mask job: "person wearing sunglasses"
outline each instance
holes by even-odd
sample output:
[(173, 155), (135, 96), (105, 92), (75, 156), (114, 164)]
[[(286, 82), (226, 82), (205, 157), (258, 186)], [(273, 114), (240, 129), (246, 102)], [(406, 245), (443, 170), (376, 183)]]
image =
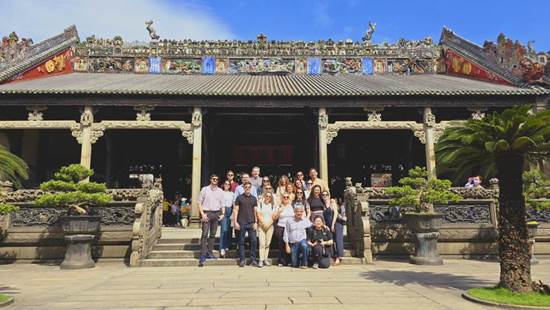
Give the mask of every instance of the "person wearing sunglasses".
[(258, 263), (256, 258), (257, 242), (257, 236), (256, 232), (257, 228), (257, 211), (258, 203), (256, 198), (252, 193), (253, 186), (248, 182), (243, 185), (244, 193), (237, 197), (234, 204), (234, 228), (240, 231), (239, 236), (239, 267), (245, 267), (245, 238), (247, 234), (250, 240), (250, 265), (258, 268)]
[(273, 194), (270, 192), (266, 192), (260, 200), (259, 205), (257, 211), (258, 226), (259, 248), (259, 267), (267, 266), (271, 265), (268, 259), (269, 255), (269, 251), (274, 229), (273, 224), (274, 213), (276, 213), (277, 209), (273, 202)]
[(307, 190), (306, 182), (304, 178), (304, 173), (302, 171), (298, 171), (296, 174), (295, 178), (295, 182), (294, 183), (296, 187), (296, 183), (298, 180), (301, 184), (301, 187), (304, 191)]
[(263, 196), (266, 187), (271, 187), (271, 182), (269, 178), (270, 177), (265, 176), (262, 178), (262, 182), (260, 187), (258, 187), (257, 193), (258, 191), (258, 196), (261, 200), (261, 196)]
[(305, 217), (310, 218), (311, 215), (309, 205), (305, 197), (304, 192), (302, 188), (298, 188), (295, 193), (295, 198), (292, 203), (293, 208), (296, 208), (297, 206), (301, 206), (305, 209), (304, 215)]
[(278, 241), (279, 249), (278, 263), (278, 267), (287, 266), (289, 262), (289, 253), (286, 252), (286, 246), (285, 242), (283, 238), (287, 221), (294, 217), (294, 209), (292, 206), (290, 199), (290, 195), (285, 193), (282, 196), (280, 204), (275, 217), (278, 220), (276, 230), (276, 234)]
[(229, 180), (226, 180), (223, 184), (223, 202), (222, 204), (225, 212), (220, 224), (220, 257), (224, 258), (226, 253), (229, 249), (231, 245), (233, 230), (231, 226), (231, 218), (233, 211), (233, 206), (234, 194), (231, 190), (231, 185)]
[(234, 180), (234, 178), (235, 176), (233, 171), (232, 170), (228, 170), (226, 176), (226, 181), (229, 181), (230, 185), (230, 191), (234, 193), (239, 184)]
[(224, 215), (224, 209), (222, 208), (223, 202), (223, 191), (218, 186), (218, 176), (214, 174), (210, 176), (210, 185), (203, 187), (201, 190), (198, 201), (198, 207), (202, 225), (201, 226), (202, 231), (201, 238), (201, 253), (199, 259), (199, 267), (203, 266), (207, 258), (211, 258), (214, 259), (213, 252), (215, 237), (219, 221), (223, 219)]

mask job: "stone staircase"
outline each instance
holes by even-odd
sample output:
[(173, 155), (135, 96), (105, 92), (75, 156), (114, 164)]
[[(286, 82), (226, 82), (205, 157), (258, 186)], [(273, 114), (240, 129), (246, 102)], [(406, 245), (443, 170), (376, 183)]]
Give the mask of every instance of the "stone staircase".
[[(162, 237), (149, 253), (146, 259), (142, 261), (140, 265), (144, 267), (166, 267), (189, 266), (198, 266), (198, 260), (200, 253), (200, 230), (195, 228), (189, 228), (185, 229), (177, 228), (163, 228), (163, 232)], [(210, 259), (206, 261), (205, 266), (237, 265), (238, 261), (238, 252), (235, 250), (231, 250), (226, 254), (226, 258), (214, 260)], [(342, 260), (342, 264), (348, 265), (351, 264), (363, 264), (363, 258), (352, 257), (348, 244), (345, 244), (345, 256)], [(276, 265), (277, 250), (272, 249), (270, 252), (270, 262)], [(214, 256), (219, 257), (218, 245), (219, 239), (216, 237)], [(278, 242), (274, 239), (272, 243)]]

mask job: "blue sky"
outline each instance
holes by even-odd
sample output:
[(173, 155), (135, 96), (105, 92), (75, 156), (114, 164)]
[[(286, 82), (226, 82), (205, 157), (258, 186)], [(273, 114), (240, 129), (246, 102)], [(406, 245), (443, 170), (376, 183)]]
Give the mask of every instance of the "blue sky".
[(143, 23), (146, 19), (153, 19), (158, 32), (163, 38), (182, 39), (186, 38), (201, 39), (233, 38), (240, 39), (254, 39), (258, 33), (263, 32), (271, 39), (286, 40), (350, 39), (361, 40), (370, 19), (378, 24), (373, 38), (374, 42), (395, 42), (401, 37), (408, 39), (420, 39), (430, 34), (437, 43), (442, 27), (446, 25), (462, 36), (480, 45), (485, 40), (495, 40), (497, 35), (501, 32), (524, 43), (531, 39), (535, 40), (535, 48), (540, 51), (550, 51), (550, 1), (544, 0), (475, 0), (447, 1), (425, 0), (410, 1), (400, 0), (388, 1), (352, 0), (278, 0), (274, 1), (252, 0), (233, 1), (229, 0), (96, 0), (24, 0), (18, 1), (0, 0), (0, 29), (3, 36), (14, 29), (22, 36), (31, 37), (36, 41), (54, 35), (70, 24), (76, 24), (82, 39), (94, 33), (99, 37), (110, 37), (119, 34), (126, 40), (148, 40)]

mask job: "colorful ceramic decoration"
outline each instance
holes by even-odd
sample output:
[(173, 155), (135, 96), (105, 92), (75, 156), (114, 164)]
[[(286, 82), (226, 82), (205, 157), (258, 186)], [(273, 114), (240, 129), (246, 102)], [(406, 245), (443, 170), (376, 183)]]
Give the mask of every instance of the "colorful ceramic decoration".
[(447, 69), (447, 73), (455, 75), (469, 76), (470, 77), (481, 80), (489, 81), (501, 84), (509, 85), (510, 83), (505, 80), (501, 78), (497, 75), (481, 67), (476, 64), (469, 61), (452, 50), (447, 49), (445, 53), (445, 61)]
[(148, 73), (149, 71), (149, 67), (148, 60), (144, 58), (137, 58), (135, 61), (134, 68), (134, 72), (137, 73)]
[(73, 72), (72, 58), (73, 54), (71, 48), (64, 51), (53, 56), (31, 69), (21, 74), (16, 76), (13, 80), (28, 80), (47, 76), (65, 74)]
[(366, 57), (364, 57), (361, 59), (362, 63), (362, 73), (365, 75), (370, 75), (374, 74), (374, 67), (372, 58)]
[(295, 73), (298, 74), (307, 74), (307, 59), (303, 58), (300, 58), (296, 59), (295, 69)]
[(149, 59), (149, 73), (154, 74), (160, 74), (161, 70), (161, 57), (155, 56), (150, 56)]
[(216, 58), (216, 74), (227, 74), (229, 70), (229, 61), (228, 59)]
[(74, 65), (73, 65), (75, 73), (76, 72), (87, 72), (88, 70), (88, 59), (79, 57), (75, 57), (74, 60)]
[(321, 73), (321, 59), (319, 58), (308, 58), (307, 63), (307, 74), (310, 75), (320, 75)]
[(385, 71), (385, 60), (383, 59), (375, 59), (374, 62), (374, 72), (377, 74), (383, 74)]
[(216, 61), (215, 57), (211, 56), (208, 56), (203, 58), (202, 67), (202, 73), (205, 74), (211, 75), (215, 73), (216, 65)]
[(201, 59), (195, 58), (185, 58), (183, 59), (165, 59), (162, 63), (162, 73), (171, 74), (197, 74), (201, 73)]
[(229, 61), (230, 64), (229, 73), (233, 74), (248, 73), (294, 73), (294, 59), (274, 58), (263, 58), (265, 59), (257, 58), (231, 59)]

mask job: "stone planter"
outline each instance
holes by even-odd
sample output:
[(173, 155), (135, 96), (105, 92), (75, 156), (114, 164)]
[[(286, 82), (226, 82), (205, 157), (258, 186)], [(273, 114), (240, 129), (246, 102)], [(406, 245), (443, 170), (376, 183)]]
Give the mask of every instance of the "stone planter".
[(415, 242), (415, 250), (414, 255), (411, 256), (410, 260), (412, 264), (425, 265), (442, 265), (443, 261), (437, 251), (437, 245), (439, 234), (439, 230), (442, 223), (442, 215), (435, 213), (411, 213), (403, 215), (410, 229), (414, 236)]
[(529, 222), (527, 223), (529, 242), (530, 250), (530, 254), (531, 258), (530, 259), (530, 263), (531, 265), (538, 264), (538, 260), (535, 256), (535, 240), (537, 233), (539, 224), (536, 222)]
[(60, 265), (61, 269), (78, 269), (91, 268), (95, 266), (95, 263), (92, 259), (91, 251), (92, 243), (99, 229), (100, 221), (101, 216), (92, 216), (85, 215), (81, 216), (67, 216), (59, 217), (65, 234), (65, 239), (67, 247), (64, 261)]

